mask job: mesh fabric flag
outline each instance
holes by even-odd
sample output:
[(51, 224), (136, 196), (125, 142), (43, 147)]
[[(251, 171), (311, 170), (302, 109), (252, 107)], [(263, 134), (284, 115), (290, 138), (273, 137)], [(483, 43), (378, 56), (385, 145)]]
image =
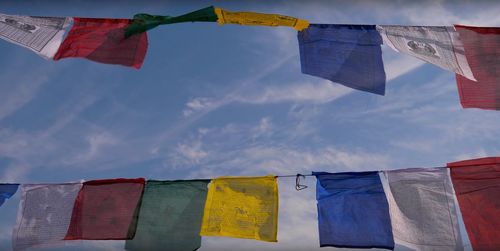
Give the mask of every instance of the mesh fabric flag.
[(64, 29), (70, 24), (72, 18), (56, 17), (42, 17), (28, 16), (8, 15), (0, 13), (0, 38), (29, 49), (41, 56), (45, 58), (53, 58), (62, 42), (65, 31)]
[(491, 157), (448, 163), (451, 172), (451, 176), (467, 233), (474, 250), (500, 250), (500, 166), (500, 157)]
[(217, 16), (215, 13), (214, 8), (211, 6), (202, 9), (179, 16), (174, 17), (168, 16), (149, 15), (149, 14), (142, 13), (134, 15), (134, 19), (132, 24), (126, 29), (126, 37), (155, 28), (156, 27), (163, 24), (169, 24), (185, 22), (217, 22)]
[(276, 177), (272, 176), (267, 176), (263, 177), (223, 177), (212, 180), (209, 189), (205, 207), (201, 231), (201, 236), (220, 236), (253, 239), (272, 242), (277, 242), (278, 189)]
[(345, 25), (323, 24), (311, 24), (310, 27), (298, 33), (301, 67), (303, 73), (327, 79), (346, 86), (352, 88), (377, 94), (384, 95), (385, 91), (385, 82), (386, 78), (383, 66), (381, 47), (382, 40), (374, 25)]
[(386, 25), (381, 25), (376, 27), (382, 36), (384, 43), (392, 48), (396, 51), (402, 53), (412, 56), (447, 70), (457, 73), (470, 79), (475, 80), (464, 53), (463, 45), (458, 36), (458, 34), (453, 27), (437, 26), (408, 26)]
[(430, 168), (422, 169), (416, 168), (414, 169), (408, 169), (384, 172), (386, 178), (387, 177), (389, 188), (386, 192), (389, 204), (393, 233), (396, 243), (414, 250), (463, 250), (462, 240), (460, 235), (457, 214), (454, 202), (454, 197), (453, 188), (446, 168)]
[(219, 8), (215, 8), (215, 12), (217, 16), (217, 21), (219, 25), (230, 24), (248, 25), (271, 26), (286, 26), (294, 28), (296, 30), (301, 31), (309, 26), (309, 22), (306, 20), (300, 19), (293, 17), (275, 14), (270, 14), (250, 12), (233, 12), (229, 11)]
[(13, 232), (13, 250), (23, 250), (35, 247), (52, 247), (65, 244), (63, 240), (68, 229), (75, 200), (78, 193), (82, 185), (81, 183), (69, 183), (65, 184), (29, 185), (21, 185), (22, 197), (18, 211), (17, 224)]
[(190, 251), (198, 249), (201, 244), (201, 240), (200, 231), (209, 180), (187, 180), (185, 181), (147, 181), (141, 205), (136, 232), (134, 239), (126, 241), (126, 249), (131, 250), (168, 251), (166, 250), (179, 251)]
[(144, 186), (144, 179), (140, 178), (138, 179), (123, 179), (97, 180), (85, 182), (76, 200), (71, 219), (71, 223), (65, 238), (67, 240), (84, 239), (91, 240), (117, 240), (132, 239), (135, 233), (139, 206)]
[(137, 34), (125, 39), (125, 30), (133, 20), (125, 19), (108, 19), (86, 18), (74, 18), (74, 24), (56, 54), (54, 60), (71, 57), (79, 57), (102, 63), (111, 64), (117, 64), (136, 68), (140, 68), (144, 60), (147, 50), (148, 45), (147, 34), (143, 33)]
[(464, 108), (478, 108), (496, 110), (500, 110), (500, 28), (473, 27), (456, 25), (457, 32), (460, 34), (460, 38), (464, 45), (466, 57), (477, 80), (477, 82), (472, 81), (456, 74), (457, 85), (459, 92), (461, 103)]
[(379, 248), (394, 249), (394, 243), (390, 221), (388, 204), (378, 172), (344, 173), (339, 173), (333, 174), (321, 172), (313, 172), (317, 179), (317, 190), (316, 195), (317, 201), (319, 234), (321, 247), (329, 246), (351, 248)]
[(18, 188), (19, 184), (0, 184), (0, 206), (8, 199), (12, 197), (16, 192)]

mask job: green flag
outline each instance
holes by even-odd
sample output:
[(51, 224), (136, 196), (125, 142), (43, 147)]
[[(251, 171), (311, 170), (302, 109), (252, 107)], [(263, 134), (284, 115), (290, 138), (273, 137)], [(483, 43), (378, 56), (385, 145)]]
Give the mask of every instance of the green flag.
[(201, 236), (199, 235), (207, 193), (207, 186), (210, 180), (188, 180), (184, 181), (147, 181), (140, 209), (136, 232), (134, 239), (126, 241), (125, 249), (129, 250), (171, 251), (197, 250), (201, 245)]
[(186, 22), (217, 22), (217, 16), (214, 10), (214, 6), (210, 6), (202, 9), (179, 16), (174, 17), (170, 16), (165, 16), (151, 15), (142, 13), (134, 15), (133, 23), (126, 29), (125, 33), (125, 37), (128, 37), (138, 33), (144, 32), (151, 29), (163, 24), (168, 24)]

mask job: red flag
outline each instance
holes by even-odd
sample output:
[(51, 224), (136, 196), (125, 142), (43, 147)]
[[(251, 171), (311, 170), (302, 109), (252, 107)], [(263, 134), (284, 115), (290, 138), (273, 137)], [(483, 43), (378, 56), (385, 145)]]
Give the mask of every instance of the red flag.
[(452, 180), (463, 218), (468, 235), (474, 250), (500, 250), (500, 157), (489, 157), (462, 161), (446, 164), (450, 168)]
[(495, 110), (500, 110), (500, 28), (474, 27), (459, 25), (454, 25), (459, 34), (464, 46), (466, 58), (477, 81), (475, 82), (459, 75), (456, 75), (457, 85), (459, 92), (461, 103), (464, 108), (477, 108)]
[(54, 60), (70, 57), (81, 57), (101, 63), (129, 66), (139, 69), (144, 61), (148, 46), (147, 33), (145, 32), (137, 34), (125, 39), (125, 30), (133, 20), (126, 19), (108, 19), (86, 18), (74, 18), (74, 24), (54, 57)]
[(121, 240), (132, 239), (135, 234), (136, 223), (138, 215), (137, 209), (139, 208), (145, 181), (142, 177), (137, 179), (122, 179), (100, 180), (85, 182), (77, 197), (73, 210), (71, 221), (65, 240), (75, 240), (79, 239), (92, 240)]

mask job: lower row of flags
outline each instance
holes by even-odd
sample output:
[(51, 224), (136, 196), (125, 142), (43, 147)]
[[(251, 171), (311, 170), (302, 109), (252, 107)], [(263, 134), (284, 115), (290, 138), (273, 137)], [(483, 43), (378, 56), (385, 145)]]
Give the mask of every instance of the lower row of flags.
[[(460, 25), (448, 26), (355, 25), (333, 24), (311, 24), (306, 20), (283, 15), (248, 12), (233, 12), (212, 6), (179, 16), (159, 16), (142, 13), (135, 15), (133, 19), (89, 18), (73, 17), (36, 17), (0, 14), (0, 38), (28, 48), (46, 58), (57, 60), (74, 57), (84, 58), (105, 64), (117, 64), (137, 68), (141, 67), (147, 52), (148, 44), (147, 31), (161, 25), (183, 22), (216, 22), (220, 24), (229, 24), (291, 27), (298, 31), (298, 40), (302, 73), (323, 78), (359, 90), (381, 95), (385, 94), (386, 77), (382, 56), (381, 45), (384, 44), (399, 52), (419, 59), (455, 73), (461, 103), (464, 108), (475, 108), (500, 110), (500, 27), (477, 27)], [(70, 31), (65, 32), (70, 25)]]
[[(278, 208), (279, 202), (277, 176), (256, 177), (221, 177), (213, 179), (163, 181), (138, 179), (114, 179), (54, 184), (21, 184), (22, 198), (19, 206), (16, 226), (13, 232), (13, 250), (22, 250), (38, 247), (52, 247), (70, 240), (126, 240), (125, 249), (130, 250), (195, 250), (201, 247), (201, 236), (219, 236), (277, 242)], [(317, 178), (316, 193), (320, 247), (329, 246), (351, 248), (375, 248), (392, 249), (401, 246), (415, 250), (463, 250), (465, 241), (461, 236), (467, 236), (474, 250), (500, 250), (500, 157), (490, 157), (450, 163), (446, 167), (432, 168), (419, 168), (383, 171), (335, 173), (317, 172), (311, 174)], [(18, 188), (18, 184), (0, 184), (0, 203), (12, 196)], [(467, 234), (462, 233), (459, 224), (462, 217)]]

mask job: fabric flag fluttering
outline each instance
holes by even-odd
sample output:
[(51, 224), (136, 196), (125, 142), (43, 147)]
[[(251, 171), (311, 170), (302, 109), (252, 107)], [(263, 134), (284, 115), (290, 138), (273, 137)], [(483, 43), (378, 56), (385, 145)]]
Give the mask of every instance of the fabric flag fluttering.
[(214, 179), (210, 183), (204, 212), (202, 226), (200, 234), (203, 236), (220, 236), (253, 239), (271, 242), (277, 242), (278, 200), (278, 191), (277, 180), (275, 176), (265, 176), (263, 177), (222, 177)]
[(141, 33), (125, 38), (125, 30), (133, 21), (129, 19), (110, 19), (88, 18), (81, 18), (75, 17), (72, 27), (53, 59), (58, 60), (65, 58), (74, 57), (85, 58), (94, 61), (107, 64), (117, 64), (132, 67), (139, 69), (142, 65), (147, 51), (148, 45), (147, 33)]
[(142, 177), (137, 179), (117, 179), (88, 181), (83, 183), (83, 186), (76, 199), (71, 218), (71, 222), (67, 233), (64, 240), (76, 240), (80, 239), (91, 240), (121, 240), (132, 239), (135, 234), (138, 212), (145, 182)]
[(48, 59), (53, 58), (62, 42), (66, 27), (70, 25), (72, 19), (63, 17), (43, 17), (29, 16), (7, 15), (0, 13), (0, 38), (31, 50), (41, 56)]
[(465, 54), (470, 65), (473, 73), (477, 80), (477, 82), (470, 80), (459, 75), (455, 75), (461, 103), (463, 108), (477, 108), (495, 110), (500, 110), (500, 28), (496, 27), (475, 27), (459, 25), (455, 25), (456, 30), (460, 34), (460, 38), (463, 43), (465, 50)]
[(385, 171), (384, 174), (388, 182), (388, 189), (386, 189), (386, 193), (389, 204), (390, 214), (394, 238), (397, 244), (404, 246), (413, 250), (464, 250), (463, 246), (458, 223), (457, 211), (455, 207), (453, 188), (446, 168), (417, 168), (413, 169), (408, 169), (389, 171)]
[(133, 240), (127, 240), (125, 248), (128, 250), (188, 251), (197, 250), (201, 245), (201, 239), (200, 232), (203, 213), (207, 192), (207, 186), (210, 180), (156, 181), (148, 180), (144, 192), (141, 204), (136, 233)]
[(179, 23), (184, 22), (217, 22), (217, 17), (213, 5), (202, 9), (179, 16), (173, 17), (169, 16), (151, 15), (143, 13), (134, 15), (133, 21), (130, 26), (126, 27), (125, 37), (126, 37), (152, 29), (160, 25), (167, 24)]
[(344, 25), (322, 24), (311, 24), (308, 28), (298, 33), (299, 47), (302, 73), (319, 77), (356, 89), (381, 95), (385, 95), (385, 85), (386, 77), (383, 64), (381, 47), (382, 39), (377, 30), (375, 25)]
[(300, 31), (309, 27), (309, 22), (306, 20), (284, 15), (250, 12), (235, 12), (229, 11), (219, 8), (215, 8), (215, 12), (218, 18), (217, 23), (221, 25), (228, 24), (248, 25), (269, 26), (286, 26), (291, 27), (298, 31)]
[(2, 206), (5, 201), (13, 196), (16, 192), (18, 188), (19, 184), (0, 184), (0, 206)]
[(447, 70), (454, 72), (474, 81), (475, 78), (464, 54), (464, 50), (462, 42), (460, 41), (459, 34), (455, 31), (454, 27), (438, 26), (408, 26), (386, 25), (376, 25), (383, 39), (384, 43), (396, 51), (402, 53), (412, 56)]
[(387, 199), (378, 172), (340, 173), (333, 174), (322, 172), (313, 172), (317, 179), (317, 188), (316, 192), (318, 215), (318, 220), (320, 243), (321, 248), (327, 246), (350, 248), (375, 248), (394, 249), (394, 243)]
[(474, 250), (500, 250), (500, 176), (500, 157), (489, 157), (455, 162), (446, 164), (450, 169), (451, 177), (467, 233)]
[(72, 212), (76, 197), (82, 186), (82, 183), (67, 183), (63, 184), (49, 184), (45, 185), (41, 184), (25, 184), (21, 185), (22, 197), (19, 206), (16, 226), (13, 232), (13, 248), (15, 251), (38, 247), (51, 247), (68, 244), (68, 242), (63, 241), (70, 224)]

